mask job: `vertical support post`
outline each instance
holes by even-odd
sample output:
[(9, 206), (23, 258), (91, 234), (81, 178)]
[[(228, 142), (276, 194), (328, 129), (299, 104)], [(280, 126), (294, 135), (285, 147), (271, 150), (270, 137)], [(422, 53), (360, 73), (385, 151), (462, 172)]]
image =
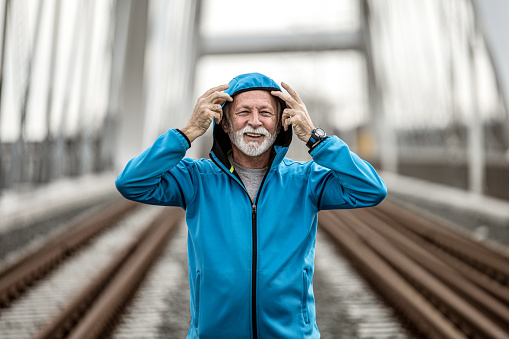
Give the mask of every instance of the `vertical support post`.
[(123, 168), (128, 160), (141, 152), (142, 144), (142, 134), (144, 122), (144, 68), (148, 13), (148, 1), (142, 0), (130, 0), (131, 5), (124, 71), (124, 76), (122, 84), (121, 95), (117, 125), (118, 129), (116, 147), (115, 169), (119, 169)]
[(4, 180), (3, 161), (3, 150), (1, 132), (1, 113), (3, 86), (5, 63), (6, 36), (9, 8), (9, 0), (4, 0), (4, 12), (2, 36), (2, 43), (0, 53), (0, 114), (0, 193), (5, 186)]
[(482, 117), (480, 115), (480, 109), (478, 99), (478, 86), (477, 75), (476, 54), (479, 42), (479, 34), (477, 26), (475, 24), (473, 35), (470, 39), (469, 46), (470, 82), (471, 99), (472, 99), (470, 115), (468, 121), (468, 156), (469, 190), (476, 194), (483, 194), (484, 190), (485, 176), (485, 156), (484, 151), (485, 147), (484, 125)]
[(34, 34), (31, 43), (31, 49), (30, 54), (27, 59), (27, 70), (26, 81), (22, 98), (21, 108), (20, 131), (17, 143), (18, 143), (20, 158), (20, 182), (30, 182), (31, 180), (28, 170), (30, 168), (29, 164), (35, 154), (31, 154), (27, 149), (26, 127), (27, 119), (27, 111), (28, 105), (32, 92), (32, 74), (35, 61), (38, 54), (41, 30), (41, 26), (44, 2), (40, 2), (38, 7)]
[[(200, 32), (199, 30), (202, 12), (202, 5), (201, 0), (194, 0), (191, 5), (191, 9), (189, 15), (189, 38), (190, 42), (188, 48), (190, 56), (190, 60), (187, 64), (187, 69), (186, 74), (187, 78), (186, 95), (184, 107), (186, 108), (186, 112), (192, 112), (196, 98), (194, 98), (194, 88), (196, 79), (196, 69), (198, 60), (200, 53)], [(190, 156), (201, 157), (208, 153), (210, 146), (210, 144), (205, 145), (201, 139), (198, 144), (201, 147), (195, 147), (189, 154)], [(185, 125), (185, 121), (181, 121), (181, 126)]]
[(377, 147), (376, 147), (380, 162), (380, 166), (382, 170), (397, 173), (398, 163), (395, 131), (386, 119), (383, 103), (383, 94), (380, 88), (380, 84), (376, 76), (372, 46), (370, 26), (372, 13), (371, 12), (368, 0), (362, 0), (360, 3), (361, 8), (360, 17), (362, 35), (367, 72), (368, 92), (371, 117), (372, 115), (370, 130), (374, 134), (377, 141)]
[(49, 70), (48, 81), (48, 89), (46, 103), (46, 136), (43, 142), (43, 149), (44, 155), (41, 159), (41, 165), (40, 182), (46, 182), (50, 181), (54, 168), (52, 161), (53, 149), (54, 148), (52, 134), (52, 120), (53, 98), (54, 82), (56, 65), (58, 42), (58, 37), (61, 15), (61, 0), (56, 0), (54, 9), (54, 13), (52, 35)]
[(65, 142), (68, 114), (72, 93), (76, 84), (74, 80), (78, 75), (79, 68), (77, 64), (78, 59), (79, 46), (82, 41), (84, 34), (85, 26), (82, 21), (86, 18), (82, 15), (83, 11), (83, 1), (77, 2), (73, 20), (73, 41), (69, 47), (70, 51), (68, 58), (67, 68), (64, 73), (66, 76), (66, 82), (69, 86), (65, 90), (62, 108), (62, 116), (55, 137), (50, 135), (50, 140), (53, 141), (53, 151), (51, 171), (51, 178), (57, 178), (64, 175), (74, 174), (72, 166), (75, 162), (73, 156), (75, 152), (66, 152), (65, 147)]
[[(93, 36), (93, 30), (86, 29), (85, 32), (84, 51), (83, 49), (84, 56), (82, 60), (81, 71), (80, 92), (79, 113), (79, 129), (77, 138), (79, 155), (78, 158), (78, 166), (76, 170), (79, 176), (90, 172), (92, 168), (92, 144), (93, 140), (89, 115), (87, 104), (87, 100), (89, 100), (89, 84), (90, 76), (89, 76), (92, 52), (91, 48)], [(86, 8), (86, 12), (85, 27), (91, 27), (95, 24), (94, 19), (94, 13), (95, 1), (88, 1)]]
[[(150, 45), (146, 48), (154, 52), (149, 54), (150, 60), (147, 60), (146, 79), (147, 79), (146, 90), (144, 122), (142, 145), (145, 148), (151, 145), (161, 132), (161, 120), (163, 115), (161, 107), (161, 102), (168, 83), (175, 80), (172, 76), (168, 76), (168, 66), (172, 61), (174, 53), (167, 53), (181, 48), (176, 45), (171, 43), (168, 38), (173, 18), (167, 14), (174, 13), (173, 8), (175, 0), (167, 0), (165, 1), (159, 1), (151, 10), (153, 14), (149, 14), (152, 19), (150, 29), (151, 32)], [(185, 18), (185, 13), (178, 13)]]
[(112, 6), (110, 28), (113, 33), (113, 38), (111, 50), (108, 104), (106, 114), (103, 125), (101, 149), (100, 154), (102, 169), (112, 169), (115, 149), (116, 131), (116, 119), (119, 113), (120, 96), (125, 64), (129, 20), (131, 7), (130, 1), (119, 0), (115, 0)]
[(199, 29), (200, 25), (202, 8), (201, 4), (201, 0), (193, 0), (191, 5), (191, 9), (189, 15), (189, 35), (190, 43), (189, 45), (190, 61), (187, 66), (188, 67), (187, 74), (188, 78), (187, 87), (188, 93), (186, 102), (188, 106), (190, 113), (194, 105), (193, 91), (195, 83), (197, 61), (200, 53), (199, 49), (200, 45), (200, 33)]

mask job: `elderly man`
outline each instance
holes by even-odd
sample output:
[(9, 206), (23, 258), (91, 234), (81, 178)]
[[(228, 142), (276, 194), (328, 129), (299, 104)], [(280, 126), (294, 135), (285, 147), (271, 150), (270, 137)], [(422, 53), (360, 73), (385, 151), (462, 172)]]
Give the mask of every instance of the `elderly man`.
[[(320, 338), (315, 318), (315, 307), (312, 282), (318, 210), (349, 209), (376, 205), (386, 197), (386, 185), (371, 166), (349, 150), (348, 146), (336, 136), (326, 136), (324, 131), (314, 126), (303, 102), (291, 87), (284, 83), (285, 94), (272, 79), (257, 73), (239, 75), (228, 84), (210, 89), (199, 98), (188, 124), (180, 130), (172, 129), (161, 135), (152, 146), (130, 161), (116, 180), (117, 188), (126, 198), (149, 204), (179, 206), (185, 209), (188, 229), (188, 255), (191, 308), (191, 323), (187, 338)], [(215, 119), (210, 160), (185, 158), (185, 153), (195, 139), (206, 132)], [(285, 157), (292, 137), (292, 127), (298, 138), (307, 144), (312, 160), (307, 162), (295, 162)]]

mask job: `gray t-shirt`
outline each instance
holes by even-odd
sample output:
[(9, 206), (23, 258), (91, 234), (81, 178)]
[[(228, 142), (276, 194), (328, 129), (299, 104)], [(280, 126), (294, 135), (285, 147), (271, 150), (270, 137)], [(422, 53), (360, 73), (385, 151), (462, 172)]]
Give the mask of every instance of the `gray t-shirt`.
[(267, 171), (268, 167), (257, 169), (243, 167), (233, 161), (233, 158), (231, 154), (229, 154), (228, 157), (231, 163), (240, 177), (245, 186), (248, 193), (253, 203), (255, 200), (258, 189), (264, 176)]

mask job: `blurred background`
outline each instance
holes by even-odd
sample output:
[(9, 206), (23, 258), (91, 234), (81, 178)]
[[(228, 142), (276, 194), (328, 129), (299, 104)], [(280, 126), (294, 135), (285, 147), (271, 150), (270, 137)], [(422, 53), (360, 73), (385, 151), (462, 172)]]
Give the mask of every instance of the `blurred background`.
[[(138, 209), (124, 219), (113, 203), (128, 206), (115, 189), (114, 179), (128, 161), (148, 147), (167, 129), (185, 127), (198, 97), (211, 87), (225, 84), (241, 73), (258, 72), (291, 85), (302, 97), (315, 125), (345, 140), (352, 150), (375, 166), (387, 184), (389, 196), (379, 208), (398, 206), (374, 222), (375, 209), (362, 209), (357, 223), (343, 210), (340, 217), (328, 219), (337, 236), (334, 244), (324, 232), (328, 215), (320, 211), (314, 279), (319, 323), (324, 338), (383, 338), (407, 338), (391, 315), (336, 252), (338, 241), (343, 241), (343, 248), (355, 248), (354, 266), (397, 267), (397, 262), (409, 262), (409, 269), (399, 269), (412, 286), (409, 304), (421, 303), (424, 310), (432, 304), (449, 319), (469, 337), (502, 337), (469, 330), (479, 322), (493, 332), (500, 326), (508, 333), (509, 277), (509, 120), (507, 101), (509, 97), (509, 0), (269, 0), (245, 1), (223, 0), (0, 0), (0, 311), (0, 338), (29, 338), (65, 305), (107, 266), (131, 243), (142, 242), (138, 232), (172, 209), (134, 204)], [(145, 337), (149, 328), (154, 337), (185, 337), (190, 325), (186, 229), (182, 226), (165, 250), (155, 274), (124, 323), (124, 337)], [(460, 281), (449, 288), (459, 311), (451, 311), (433, 297), (438, 281), (424, 278), (412, 253), (433, 240), (436, 244), (437, 271)], [(15, 281), (4, 272), (20, 272), (26, 254), (41, 259), (59, 249), (67, 259), (47, 279), (29, 270), (20, 280), (21, 290), (31, 283), (27, 276), (41, 281), (18, 299), (6, 307), (7, 294), (18, 298), (17, 289), (3, 282)], [(424, 235), (425, 241), (410, 237), (391, 245), (401, 261), (375, 260), (369, 223), (378, 232), (388, 225), (397, 229), (407, 223)], [(96, 229), (100, 214), (121, 219), (76, 254), (76, 261), (67, 261), (74, 250), (52, 241), (76, 229)], [(480, 303), (479, 290), (461, 290), (470, 280), (461, 267), (483, 284), (488, 282), (492, 310)], [(210, 131), (196, 140), (185, 155), (195, 158), (207, 157), (212, 142)], [(311, 160), (305, 145), (295, 137), (287, 156), (295, 160)], [(389, 286), (383, 297), (403, 290), (404, 283), (381, 283), (380, 275), (369, 273), (375, 287)], [(473, 244), (448, 240), (447, 230), (451, 228), (474, 237)], [(433, 328), (419, 312), (402, 310), (416, 321), (401, 321), (408, 328), (422, 320), (424, 329)], [(488, 243), (501, 256), (488, 256), (476, 242)], [(429, 219), (445, 227), (432, 230)], [(466, 307), (462, 299), (470, 300), (470, 294), (477, 299)], [(416, 280), (407, 278), (407, 272), (418, 272)], [(386, 219), (397, 211), (405, 218)], [(503, 308), (492, 300), (505, 297)], [(462, 324), (458, 313), (470, 314)], [(51, 265), (42, 259), (46, 271)]]
[[(70, 179), (101, 173), (118, 173), (129, 159), (150, 145), (161, 132), (186, 125), (198, 96), (211, 87), (225, 83), (238, 74), (249, 72), (262, 72), (278, 82), (285, 81), (296, 89), (306, 104), (315, 124), (344, 139), (352, 149), (383, 172), (419, 179), (476, 194), (505, 200), (509, 199), (509, 119), (506, 101), (509, 94), (509, 43), (503, 34), (509, 29), (503, 13), (508, 13), (508, 4), (503, 1), (433, 0), (418, 2), (406, 0), (322, 0), (313, 2), (300, 0), (242, 2), (230, 0), (65, 0), (1, 0), (0, 5), (1, 50), (0, 55), (0, 193), (29, 191), (64, 178)], [(210, 134), (194, 143), (188, 154), (193, 157), (207, 156), (210, 146)], [(304, 146), (295, 139), (288, 156), (301, 160), (310, 159)]]

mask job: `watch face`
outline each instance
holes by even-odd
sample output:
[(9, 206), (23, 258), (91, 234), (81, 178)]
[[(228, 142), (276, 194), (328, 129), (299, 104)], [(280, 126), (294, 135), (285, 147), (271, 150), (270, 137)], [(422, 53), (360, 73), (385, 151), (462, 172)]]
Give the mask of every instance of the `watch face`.
[(326, 134), (324, 130), (320, 128), (316, 128), (315, 130), (315, 134), (319, 137), (317, 138), (323, 138), (327, 135)]

